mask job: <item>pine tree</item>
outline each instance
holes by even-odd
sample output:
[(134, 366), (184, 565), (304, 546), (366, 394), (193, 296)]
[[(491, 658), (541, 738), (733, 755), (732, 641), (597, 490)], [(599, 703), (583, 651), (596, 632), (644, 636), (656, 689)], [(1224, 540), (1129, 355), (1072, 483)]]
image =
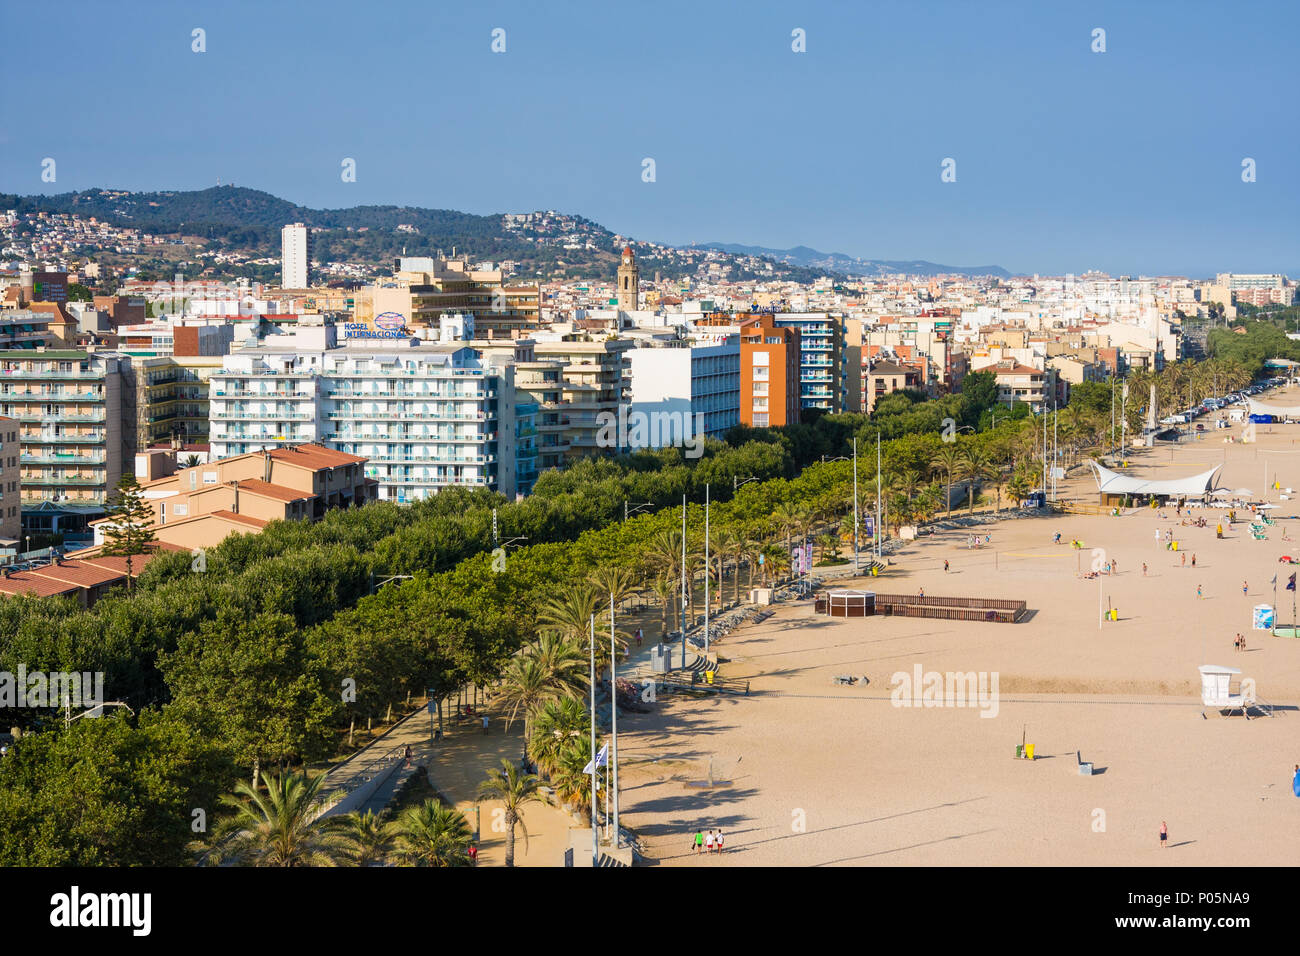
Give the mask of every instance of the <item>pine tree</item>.
[(154, 514), (151, 507), (144, 501), (139, 484), (134, 474), (128, 473), (123, 475), (117, 484), (116, 500), (106, 508), (104, 535), (107, 541), (101, 552), (107, 556), (125, 556), (127, 560), (127, 576), (128, 590), (132, 587), (133, 571), (132, 557), (145, 552), (146, 547), (153, 539)]

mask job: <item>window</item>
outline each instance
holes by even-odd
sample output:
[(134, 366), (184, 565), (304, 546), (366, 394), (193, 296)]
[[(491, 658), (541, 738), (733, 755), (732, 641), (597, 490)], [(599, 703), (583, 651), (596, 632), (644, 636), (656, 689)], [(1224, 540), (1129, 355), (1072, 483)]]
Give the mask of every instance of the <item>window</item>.
[(766, 351), (756, 351), (752, 353), (752, 363), (756, 368), (761, 366), (765, 367), (770, 365), (770, 353)]

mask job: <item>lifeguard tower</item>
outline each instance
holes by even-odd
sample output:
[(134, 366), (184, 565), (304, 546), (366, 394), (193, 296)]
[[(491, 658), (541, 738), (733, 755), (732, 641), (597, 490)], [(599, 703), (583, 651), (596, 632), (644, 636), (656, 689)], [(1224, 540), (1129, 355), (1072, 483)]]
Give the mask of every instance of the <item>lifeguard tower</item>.
[(1240, 670), (1220, 665), (1201, 665), (1198, 669), (1201, 677), (1203, 710), (1201, 714), (1204, 718), (1206, 708), (1216, 709), (1221, 713), (1239, 710), (1249, 720), (1249, 709), (1257, 703), (1253, 689), (1253, 682), (1245, 682), (1249, 690), (1244, 686), (1236, 695), (1231, 692), (1231, 683), (1234, 677), (1241, 674)]

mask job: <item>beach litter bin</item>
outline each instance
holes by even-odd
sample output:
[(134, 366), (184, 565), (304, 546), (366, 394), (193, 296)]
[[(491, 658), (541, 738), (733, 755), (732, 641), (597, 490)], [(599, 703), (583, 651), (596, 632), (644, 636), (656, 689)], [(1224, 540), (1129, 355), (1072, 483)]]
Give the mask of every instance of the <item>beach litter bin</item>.
[(1025, 757), (1024, 750), (1024, 745), (1017, 745), (1015, 755), (1017, 759), (1021, 759)]
[(710, 685), (714, 684), (714, 678), (715, 672), (711, 670), (705, 671), (705, 675), (706, 683)]
[(1078, 769), (1079, 775), (1093, 775), (1093, 764), (1090, 762), (1081, 762)]
[(1024, 744), (1025, 758), (1029, 760), (1034, 760), (1035, 745), (1031, 744)]

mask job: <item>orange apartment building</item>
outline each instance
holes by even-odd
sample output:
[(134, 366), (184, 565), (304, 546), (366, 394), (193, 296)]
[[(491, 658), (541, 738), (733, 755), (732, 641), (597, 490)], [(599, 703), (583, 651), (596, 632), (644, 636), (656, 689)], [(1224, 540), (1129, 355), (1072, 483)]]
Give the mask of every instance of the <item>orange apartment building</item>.
[(695, 329), (725, 329), (738, 333), (740, 354), (739, 419), (741, 424), (753, 427), (773, 427), (799, 423), (801, 409), (800, 386), (801, 339), (798, 329), (776, 326), (774, 314), (746, 312), (714, 312), (695, 322)]
[(801, 408), (800, 389), (801, 335), (796, 328), (776, 327), (771, 314), (762, 314), (741, 320), (740, 341), (740, 422), (753, 427), (774, 427), (799, 423)]
[[(155, 512), (155, 537), (161, 543), (190, 548), (212, 547), (231, 533), (256, 532), (274, 520), (318, 520), (330, 509), (358, 506), (377, 498), (378, 482), (364, 477), (365, 458), (309, 444), (245, 454), (191, 467), (177, 468), (174, 450), (155, 449), (136, 455), (136, 471), (145, 500)], [(96, 526), (96, 544), (103, 543), (102, 520)]]

